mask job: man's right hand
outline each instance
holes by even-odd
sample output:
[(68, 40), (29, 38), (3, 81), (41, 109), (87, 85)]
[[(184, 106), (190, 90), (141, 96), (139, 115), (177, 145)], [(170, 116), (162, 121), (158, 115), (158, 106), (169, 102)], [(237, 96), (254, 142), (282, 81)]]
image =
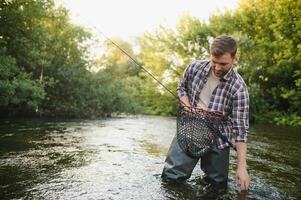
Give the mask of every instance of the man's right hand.
[(193, 107), (190, 103), (188, 97), (189, 96), (184, 96), (180, 97), (181, 104), (182, 106)]

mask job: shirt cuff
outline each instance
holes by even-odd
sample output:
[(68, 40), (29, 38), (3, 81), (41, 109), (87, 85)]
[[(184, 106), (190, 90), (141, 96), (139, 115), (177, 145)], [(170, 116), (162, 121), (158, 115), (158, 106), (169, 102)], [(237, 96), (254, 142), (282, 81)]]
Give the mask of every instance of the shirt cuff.
[(236, 142), (242, 142), (246, 143), (247, 141), (247, 135), (245, 132), (244, 134), (240, 134), (236, 136), (235, 141)]
[(183, 96), (187, 96), (187, 92), (183, 90), (180, 90), (179, 88), (178, 92), (178, 96), (179, 98)]

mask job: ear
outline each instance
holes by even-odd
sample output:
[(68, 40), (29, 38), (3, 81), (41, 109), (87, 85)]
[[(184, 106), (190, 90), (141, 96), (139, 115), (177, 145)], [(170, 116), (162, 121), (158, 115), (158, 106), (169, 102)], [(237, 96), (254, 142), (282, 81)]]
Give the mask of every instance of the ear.
[(237, 59), (236, 55), (232, 57), (232, 60), (233, 64), (236, 64)]

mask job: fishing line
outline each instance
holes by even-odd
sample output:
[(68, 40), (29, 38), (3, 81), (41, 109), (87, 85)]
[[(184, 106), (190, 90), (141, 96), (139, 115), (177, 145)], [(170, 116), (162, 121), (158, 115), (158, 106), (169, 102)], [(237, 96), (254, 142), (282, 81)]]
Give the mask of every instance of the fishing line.
[(168, 88), (159, 80), (151, 73), (147, 70), (140, 64), (139, 64), (137, 60), (136, 60), (124, 50), (116, 43), (108, 37), (102, 32), (96, 29), (98, 31), (108, 40), (116, 47), (131, 59), (131, 60), (134, 64), (142, 69), (155, 80), (165, 89), (172, 95), (177, 99), (183, 103), (177, 96), (176, 94), (175, 94)]
[[(109, 38), (111, 37), (106, 36), (103, 31), (99, 30), (96, 26), (92, 25), (92, 23), (77, 13), (76, 12), (77, 17), (81, 18), (84, 21), (91, 27), (95, 30), (102, 35), (103, 35), (104, 38), (109, 41), (129, 58), (135, 65), (139, 67), (143, 70), (149, 75), (159, 84), (174, 97), (178, 100), (184, 105), (186, 104), (181, 100), (178, 97), (175, 93), (174, 93), (168, 88), (159, 80), (150, 72), (144, 67), (140, 64), (139, 64), (137, 60), (133, 58), (130, 54), (120, 47), (120, 45), (119, 45), (111, 39)], [(68, 5), (65, 1), (61, 0), (59, 1), (63, 2), (66, 5)]]
[[(214, 135), (216, 135), (226, 142), (232, 147), (236, 150), (234, 146), (228, 139), (228, 138), (220, 133), (219, 128), (213, 128), (212, 124), (215, 122), (213, 121), (217, 119), (221, 116), (209, 117), (202, 117), (205, 116), (212, 115), (216, 115), (216, 113), (195, 107), (193, 108), (186, 106), (179, 106), (179, 112), (177, 118), (177, 136), (183, 140), (179, 139), (180, 146), (182, 150), (192, 157), (199, 157), (204, 155), (211, 148), (213, 144), (212, 140)], [(181, 99), (168, 88), (150, 72), (144, 67), (135, 59), (127, 52), (123, 49), (115, 42), (95, 26), (78, 14), (76, 13), (79, 18), (80, 18), (88, 24), (104, 37), (105, 39), (109, 41), (117, 48), (127, 56), (135, 65), (139, 67), (143, 70), (149, 75), (167, 91), (174, 97), (184, 105), (186, 105)], [(206, 137), (209, 137), (204, 140), (190, 140), (193, 138), (201, 137), (205, 137), (205, 136), (200, 136), (200, 128), (202, 129), (201, 132), (207, 132)], [(59, 0), (66, 5), (68, 5), (64, 0)], [(191, 128), (193, 124), (196, 124), (195, 128)], [(216, 132), (213, 136), (210, 132)], [(206, 123), (203, 122), (206, 121)]]

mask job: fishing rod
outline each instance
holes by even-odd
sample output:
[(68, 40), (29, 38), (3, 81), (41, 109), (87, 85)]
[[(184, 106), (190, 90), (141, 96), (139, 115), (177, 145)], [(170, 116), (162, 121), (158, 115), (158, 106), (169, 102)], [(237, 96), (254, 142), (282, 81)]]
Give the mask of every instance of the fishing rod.
[[(159, 80), (148, 70), (144, 67), (135, 59), (127, 52), (123, 49), (115, 42), (102, 31), (98, 29), (98, 28), (78, 14), (76, 15), (81, 18), (84, 21), (91, 27), (103, 36), (106, 40), (110, 41), (113, 45), (126, 55), (135, 65), (139, 67), (145, 72), (149, 75), (159, 84), (174, 97), (180, 101), (183, 105), (186, 105), (182, 100), (178, 98), (179, 97), (168, 88)], [(64, 1), (62, 0), (60, 1), (67, 5), (69, 5)]]
[[(182, 122), (178, 124), (178, 129), (181, 127), (185, 129), (186, 127), (185, 123), (183, 123), (183, 122), (191, 119), (191, 115), (195, 115), (195, 119), (197, 119), (197, 124), (200, 126), (212, 127), (212, 121), (211, 124), (205, 123), (204, 124), (204, 120), (210, 121), (214, 118), (207, 118), (207, 117), (204, 119), (197, 114), (202, 113), (203, 113), (219, 115), (218, 118), (222, 119), (223, 115), (218, 113), (212, 112), (201, 108), (195, 107), (186, 106), (186, 103), (182, 101), (179, 97), (168, 88), (150, 72), (144, 67), (135, 59), (127, 52), (123, 49), (115, 42), (109, 37), (101, 31), (95, 26), (93, 25), (87, 20), (82, 17), (78, 14), (77, 13), (78, 16), (103, 36), (106, 40), (110, 41), (113, 45), (126, 55), (135, 65), (139, 67), (149, 75), (167, 91), (174, 97), (182, 104), (179, 108), (180, 112), (180, 118), (178, 115), (178, 121), (182, 121)], [(191, 150), (186, 148), (190, 144), (186, 144), (187, 140), (186, 136), (187, 137), (192, 137), (194, 133), (195, 134), (197, 135), (199, 134), (195, 131), (197, 130), (191, 132), (190, 128), (188, 132), (184, 137), (185, 137), (184, 141), (185, 141), (183, 150), (187, 153), (186, 151), (189, 150), (189, 153), (194, 152), (199, 156), (202, 154), (199, 152), (203, 152), (205, 148), (209, 149), (211, 144), (213, 144), (212, 140), (214, 140), (211, 138), (206, 138), (207, 142), (207, 143), (204, 147), (204, 141), (199, 141), (198, 146)], [(207, 131), (212, 131), (217, 132), (218, 137), (220, 137), (223, 141), (227, 142), (236, 152), (236, 149), (234, 145), (229, 141), (227, 137), (221, 134), (218, 129), (209, 128), (211, 129), (209, 130), (207, 127)], [(178, 130), (178, 131), (177, 135), (179, 136), (183, 135), (183, 130), (182, 133)], [(60, 0), (63, 2), (67, 5), (63, 0)], [(189, 114), (187, 114), (187, 111), (189, 111)], [(210, 134), (207, 135), (210, 136)]]
[(149, 75), (156, 81), (173, 96), (183, 103), (185, 106), (185, 103), (179, 99), (177, 95), (175, 94), (168, 88), (159, 80), (151, 73), (144, 67), (140, 64), (139, 64), (137, 60), (135, 59), (128, 53), (124, 50), (117, 44), (103, 33), (103, 32), (98, 30), (102, 35), (116, 47), (131, 59), (131, 60), (135, 65), (139, 67), (143, 70)]

